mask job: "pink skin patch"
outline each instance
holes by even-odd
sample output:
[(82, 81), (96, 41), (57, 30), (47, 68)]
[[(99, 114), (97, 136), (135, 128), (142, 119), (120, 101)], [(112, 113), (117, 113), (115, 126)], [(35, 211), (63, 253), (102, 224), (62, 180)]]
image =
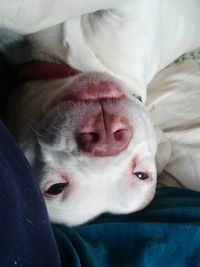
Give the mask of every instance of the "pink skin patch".
[(98, 83), (88, 83), (88, 85), (86, 81), (82, 87), (82, 90), (80, 91), (75, 87), (72, 93), (68, 95), (68, 99), (70, 100), (85, 101), (91, 100), (112, 99), (120, 99), (126, 96), (124, 94), (121, 90), (117, 85), (109, 81), (101, 81)]
[(86, 121), (77, 134), (76, 139), (80, 149), (85, 152), (91, 154), (95, 156), (110, 156), (117, 155), (127, 147), (132, 137), (132, 129), (127, 118), (126, 117), (107, 113), (106, 111), (102, 109), (102, 112), (96, 116), (91, 115), (91, 117)]
[(83, 75), (85, 76), (77, 77), (77, 78), (71, 86), (67, 90), (63, 92), (59, 95), (52, 101), (47, 109), (47, 111), (62, 102), (69, 101), (91, 101), (107, 99), (120, 99), (125, 98), (125, 95), (121, 89), (119, 85), (112, 81), (106, 80), (104, 80), (100, 78), (92, 77), (88, 75)]
[[(100, 156), (100, 157), (117, 155), (118, 154), (127, 147), (132, 137), (132, 130), (129, 124), (128, 119), (121, 115), (115, 114), (109, 114), (104, 108), (103, 101), (108, 99), (119, 100), (125, 97), (124, 93), (122, 91), (117, 84), (111, 81), (99, 80), (101, 81), (96, 81), (93, 79), (88, 79), (87, 77), (83, 77), (80, 81), (78, 79), (73, 88), (73, 92), (68, 95), (68, 99), (72, 101), (98, 101), (101, 106), (101, 112), (97, 115), (91, 115), (88, 119), (84, 124), (76, 135), (76, 139), (79, 147), (81, 150), (94, 156)], [(81, 84), (81, 90), (79, 89)]]

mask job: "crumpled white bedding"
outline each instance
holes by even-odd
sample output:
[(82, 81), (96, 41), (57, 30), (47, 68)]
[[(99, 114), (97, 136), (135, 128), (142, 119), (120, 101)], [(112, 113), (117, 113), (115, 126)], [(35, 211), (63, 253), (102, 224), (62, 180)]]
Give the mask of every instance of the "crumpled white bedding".
[(69, 18), (70, 18), (101, 9), (107, 9), (115, 7), (123, 1), (119, 0), (81, 0), (77, 1), (73, 0), (30, 0), (26, 1), (22, 0), (0, 0), (0, 28), (5, 27), (16, 32), (25, 34), (35, 32), (47, 28), (62, 22)]
[[(171, 186), (181, 186), (200, 191), (200, 68), (198, 63), (199, 57), (196, 59), (189, 56), (183, 56), (184, 60), (180, 59), (178, 63), (170, 65), (170, 66), (158, 73), (149, 86), (148, 95), (148, 100), (147, 104), (150, 111), (153, 122), (164, 132), (165, 137), (169, 140), (171, 147), (171, 156), (169, 161), (159, 179), (160, 184)], [(199, 52), (195, 52), (199, 55)]]

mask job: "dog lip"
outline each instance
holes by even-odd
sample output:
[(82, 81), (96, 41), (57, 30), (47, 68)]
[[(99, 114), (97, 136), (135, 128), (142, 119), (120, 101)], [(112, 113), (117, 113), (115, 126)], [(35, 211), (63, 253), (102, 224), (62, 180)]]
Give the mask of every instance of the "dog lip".
[(88, 82), (83, 80), (80, 84), (77, 82), (72, 86), (72, 90), (69, 91), (71, 92), (66, 92), (55, 97), (53, 101), (48, 105), (47, 112), (59, 104), (63, 102), (70, 101), (98, 101), (111, 99), (116, 100), (118, 100), (126, 98), (126, 96), (120, 87), (115, 83), (110, 81), (102, 80), (100, 82), (96, 83), (92, 81), (93, 82)]
[(120, 87), (116, 84), (110, 81), (105, 81), (103, 80), (97, 83), (93, 82), (84, 82), (81, 87), (79, 84), (75, 84), (72, 91), (67, 97), (68, 100), (83, 101), (93, 100), (112, 99), (120, 99), (125, 97), (125, 96)]

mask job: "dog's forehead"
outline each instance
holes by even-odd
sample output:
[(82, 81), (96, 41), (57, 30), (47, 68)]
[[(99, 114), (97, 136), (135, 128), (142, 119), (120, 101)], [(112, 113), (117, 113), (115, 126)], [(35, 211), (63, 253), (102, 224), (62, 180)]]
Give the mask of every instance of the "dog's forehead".
[(105, 212), (120, 213), (128, 213), (142, 208), (147, 205), (152, 198), (154, 193), (155, 187), (155, 182), (153, 182), (142, 184), (132, 184), (127, 181), (125, 175), (122, 179), (114, 180), (110, 178), (102, 183), (99, 179), (98, 183), (94, 179), (88, 183), (84, 184), (82, 182), (81, 186), (74, 187), (70, 193), (64, 199), (63, 196), (59, 202), (54, 202), (50, 200), (46, 199), (47, 206), (50, 216), (51, 220), (55, 222), (67, 223), (69, 225), (75, 225), (83, 223)]
[[(46, 201), (49, 213), (52, 220), (66, 223), (70, 225), (80, 224), (104, 212), (126, 213), (144, 206), (153, 196), (156, 179), (154, 179), (144, 183), (141, 181), (134, 179), (132, 175), (132, 167), (131, 165), (132, 161), (126, 160), (118, 161), (118, 164), (111, 164), (114, 162), (107, 160), (107, 164), (100, 168), (100, 164), (94, 164), (94, 162), (87, 166), (82, 168), (75, 163), (70, 162), (68, 166), (65, 170), (69, 176), (69, 191), (57, 201), (53, 201), (47, 198)], [(156, 169), (153, 160), (148, 162), (152, 169)], [(52, 173), (47, 173), (46, 179), (52, 178)], [(55, 179), (58, 172), (56, 170)], [(59, 180), (55, 181), (55, 183), (60, 181)]]

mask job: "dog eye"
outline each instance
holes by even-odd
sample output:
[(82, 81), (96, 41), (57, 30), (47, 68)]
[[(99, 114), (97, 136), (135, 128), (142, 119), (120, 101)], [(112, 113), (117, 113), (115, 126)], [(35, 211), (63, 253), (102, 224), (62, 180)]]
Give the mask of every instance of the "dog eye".
[(52, 195), (57, 195), (61, 193), (68, 184), (69, 183), (56, 183), (58, 184), (54, 184), (49, 187), (48, 190), (45, 191), (45, 194)]
[(145, 180), (149, 178), (147, 174), (143, 172), (135, 172), (134, 175), (136, 175), (138, 179), (143, 180)]

